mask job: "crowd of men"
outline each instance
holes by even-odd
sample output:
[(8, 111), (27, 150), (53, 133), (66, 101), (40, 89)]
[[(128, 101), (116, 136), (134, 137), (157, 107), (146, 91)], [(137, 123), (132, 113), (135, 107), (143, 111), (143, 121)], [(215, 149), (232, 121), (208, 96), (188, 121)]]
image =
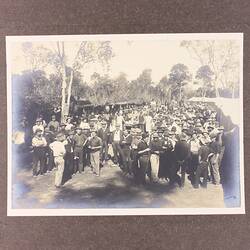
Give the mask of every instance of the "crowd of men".
[(33, 165), (33, 176), (44, 175), (56, 169), (55, 186), (59, 187), (64, 184), (64, 179), (74, 178), (75, 174), (84, 174), (85, 168), (90, 168), (95, 176), (101, 176), (101, 169), (106, 166), (119, 167), (124, 174), (133, 178), (138, 185), (144, 185), (148, 182), (159, 183), (168, 182), (170, 186), (176, 183), (181, 187), (185, 186), (186, 174), (194, 188), (207, 187), (208, 181), (216, 185), (220, 185), (220, 167), (225, 148), (224, 137), (226, 133), (217, 120), (217, 112), (206, 103), (181, 103), (181, 105), (174, 103), (167, 105), (157, 105), (153, 103), (142, 106), (135, 105), (121, 108), (114, 112), (107, 107), (104, 111), (100, 112), (83, 113), (79, 116), (66, 117), (66, 123), (59, 123), (56, 116), (52, 114), (50, 122), (45, 122), (42, 116), (38, 117), (32, 129)]

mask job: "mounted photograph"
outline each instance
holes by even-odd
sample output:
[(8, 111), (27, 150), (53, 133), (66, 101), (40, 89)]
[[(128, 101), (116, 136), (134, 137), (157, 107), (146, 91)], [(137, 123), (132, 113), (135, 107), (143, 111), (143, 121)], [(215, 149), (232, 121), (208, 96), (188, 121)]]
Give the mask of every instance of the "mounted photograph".
[(245, 214), (243, 131), (243, 33), (187, 33), (185, 34), (132, 34), (98, 35), (22, 36), (6, 36), (8, 124), (8, 203), (7, 212), (8, 216), (44, 216), (141, 215), (224, 214)]

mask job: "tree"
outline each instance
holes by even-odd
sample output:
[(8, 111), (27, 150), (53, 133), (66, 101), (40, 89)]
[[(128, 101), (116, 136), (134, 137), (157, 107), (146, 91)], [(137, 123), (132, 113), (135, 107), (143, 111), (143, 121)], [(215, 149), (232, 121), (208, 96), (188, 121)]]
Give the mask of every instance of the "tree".
[(200, 92), (202, 97), (205, 97), (208, 90), (213, 89), (213, 85), (212, 83), (214, 75), (213, 71), (211, 70), (210, 66), (206, 65), (202, 66), (197, 70), (195, 78), (200, 82), (201, 82)]
[[(67, 62), (65, 52), (65, 47), (64, 42), (57, 42), (57, 56), (59, 59), (60, 64), (60, 68), (62, 75), (62, 100), (61, 104), (62, 110), (62, 121), (64, 121), (69, 112), (70, 101), (72, 84), (73, 80), (74, 72), (78, 70), (82, 69), (88, 64), (100, 61), (104, 67), (106, 65), (113, 55), (111, 46), (109, 41), (82, 41), (80, 45), (75, 57), (71, 65), (71, 67), (67, 66)], [(69, 69), (69, 73), (67, 76), (67, 69)], [(67, 79), (68, 76), (68, 81)]]
[[(84, 71), (85, 66), (92, 63), (101, 63), (107, 72), (109, 70), (108, 63), (113, 55), (112, 49), (111, 45), (109, 41), (85, 41), (79, 42), (75, 55), (69, 54), (66, 53), (67, 43), (62, 41), (58, 41), (53, 44), (55, 46), (49, 47), (35, 47), (32, 43), (28, 43), (23, 44), (23, 52), (25, 53), (27, 60), (30, 64), (32, 68), (37, 69), (41, 68), (45, 69), (51, 67), (61, 80), (61, 108), (62, 112), (61, 121), (65, 121), (66, 116), (69, 114), (69, 109), (71, 97), (71, 91), (75, 72)], [(72, 56), (71, 60), (68, 59)]]
[(182, 90), (185, 85), (192, 79), (192, 77), (189, 71), (187, 66), (179, 63), (173, 66), (169, 74), (169, 81), (168, 81), (171, 86), (172, 97), (175, 96), (180, 102), (182, 99)]
[(168, 79), (167, 76), (165, 76), (161, 78), (158, 85), (159, 88), (162, 93), (164, 99), (167, 99), (167, 101), (171, 101), (171, 84), (170, 84)]
[(239, 45), (237, 41), (231, 40), (197, 40), (195, 41), (182, 41), (180, 45), (186, 48), (189, 52), (191, 57), (199, 62), (201, 66), (209, 65), (214, 74), (213, 83), (216, 93), (217, 98), (219, 94), (218, 88), (227, 88), (232, 85), (232, 81), (234, 83), (232, 92), (234, 92), (237, 82), (238, 84), (240, 63), (239, 56)]

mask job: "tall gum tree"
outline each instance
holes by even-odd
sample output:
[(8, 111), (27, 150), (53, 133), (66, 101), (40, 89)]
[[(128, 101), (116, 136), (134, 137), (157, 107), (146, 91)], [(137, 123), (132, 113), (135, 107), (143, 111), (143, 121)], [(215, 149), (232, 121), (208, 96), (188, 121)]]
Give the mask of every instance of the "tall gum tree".
[(84, 70), (85, 66), (94, 63), (102, 64), (101, 65), (107, 72), (109, 69), (109, 62), (114, 55), (110, 41), (82, 41), (75, 44), (76, 50), (75, 48), (73, 53), (71, 50), (72, 46), (71, 42), (58, 41), (47, 44), (44, 44), (38, 47), (31, 43), (23, 47), (23, 51), (27, 57), (27, 61), (29, 62), (31, 68), (38, 69), (42, 67), (45, 71), (49, 71), (54, 70), (61, 80), (61, 122), (65, 122), (66, 117), (69, 115), (70, 102), (71, 96), (71, 92), (74, 75), (76, 71), (81, 72), (84, 76)]

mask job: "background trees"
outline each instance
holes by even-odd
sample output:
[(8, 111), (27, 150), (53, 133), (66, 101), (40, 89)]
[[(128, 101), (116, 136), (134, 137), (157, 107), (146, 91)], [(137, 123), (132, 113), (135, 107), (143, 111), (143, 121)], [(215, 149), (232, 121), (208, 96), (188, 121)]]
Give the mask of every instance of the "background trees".
[[(116, 76), (110, 75), (110, 61), (115, 56), (113, 50), (111, 42), (107, 41), (89, 41), (73, 42), (66, 42), (60, 41), (43, 44), (44, 43), (33, 43), (27, 42), (22, 44), (22, 51), (29, 69), (19, 75), (13, 75), (13, 82), (17, 90), (17, 95), (22, 104), (21, 107), (44, 106), (53, 109), (53, 107), (60, 106), (62, 110), (62, 121), (68, 115), (73, 96), (77, 100), (81, 98), (94, 104), (101, 105), (108, 103), (129, 102), (149, 102), (153, 100), (161, 103), (170, 102), (174, 99), (178, 101), (194, 96), (211, 97), (219, 96), (232, 97), (237, 97), (239, 92), (239, 59), (238, 55), (239, 49), (237, 44), (233, 41), (207, 41), (181, 41), (180, 46), (184, 48), (189, 52), (190, 56), (199, 63), (199, 67), (189, 69), (184, 63), (178, 63), (173, 65), (170, 71), (166, 71), (160, 80), (157, 82), (152, 81), (152, 69), (146, 67), (137, 77), (128, 80), (126, 72), (121, 72)], [(97, 70), (92, 70), (93, 73), (88, 81), (86, 76), (93, 65), (98, 65), (101, 67)]]
[(169, 74), (169, 76), (168, 81), (171, 86), (171, 96), (176, 98), (177, 100), (181, 101), (181, 100), (183, 96), (183, 87), (189, 83), (191, 81), (192, 77), (189, 71), (187, 66), (183, 64), (177, 64), (173, 66)]

